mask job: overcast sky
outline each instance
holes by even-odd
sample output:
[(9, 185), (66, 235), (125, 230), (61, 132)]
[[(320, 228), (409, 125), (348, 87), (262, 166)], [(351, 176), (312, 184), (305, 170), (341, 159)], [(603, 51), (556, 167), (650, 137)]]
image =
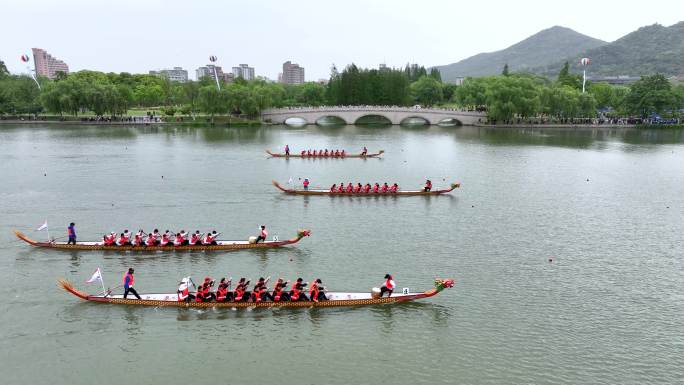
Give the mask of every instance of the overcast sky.
[(409, 61), (429, 66), (452, 63), (481, 52), (503, 49), (545, 28), (561, 25), (602, 40), (612, 41), (642, 26), (658, 23), (669, 26), (684, 19), (684, 0), (619, 1), (576, 0), (563, 2), (527, 0), (508, 1), (354, 0), (335, 1), (315, 0), (167, 1), (153, 0), (2, 0), (0, 7), (0, 57), (13, 73), (27, 72), (19, 57), (34, 47), (42, 48), (67, 63), (72, 71), (87, 69), (109, 72), (145, 73), (149, 70), (181, 66), (188, 70), (192, 79), (196, 68), (207, 63), (209, 55), (216, 55), (224, 70), (243, 62), (255, 67), (256, 74), (276, 80), (284, 61), (291, 60), (305, 67), (307, 80), (327, 79), (332, 62), (340, 68), (352, 62), (365, 67), (374, 67), (383, 62), (390, 66), (402, 66)]

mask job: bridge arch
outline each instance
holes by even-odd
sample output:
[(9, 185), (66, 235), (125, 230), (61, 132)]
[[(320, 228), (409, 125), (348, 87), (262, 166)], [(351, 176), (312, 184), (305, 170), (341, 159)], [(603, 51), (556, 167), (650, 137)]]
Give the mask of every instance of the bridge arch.
[(309, 124), (309, 123), (306, 118), (301, 117), (297, 116), (291, 116), (289, 117), (283, 121), (283, 124), (290, 126), (304, 126)]
[(415, 126), (430, 125), (431, 123), (427, 118), (420, 116), (415, 115), (417, 116), (410, 116), (406, 117), (401, 120), (400, 125), (406, 125)]
[(372, 113), (363, 114), (357, 117), (353, 124), (358, 125), (382, 125), (382, 126), (395, 124), (389, 117), (381, 113), (374, 112)]
[(314, 124), (321, 126), (327, 126), (344, 125), (349, 124), (343, 117), (337, 114), (325, 114), (327, 115), (322, 115), (315, 120)]
[(463, 124), (461, 121), (455, 118), (445, 118), (436, 122), (437, 125), (444, 126), (462, 126)]

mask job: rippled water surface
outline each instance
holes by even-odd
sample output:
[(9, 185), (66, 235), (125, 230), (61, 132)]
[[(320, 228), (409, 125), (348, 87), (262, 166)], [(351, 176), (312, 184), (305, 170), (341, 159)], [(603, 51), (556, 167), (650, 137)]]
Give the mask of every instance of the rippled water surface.
[[(0, 377), (5, 384), (224, 384), (609, 383), (681, 383), (684, 376), (684, 137), (683, 131), (497, 130), (462, 127), (401, 128), (343, 127), (180, 128), (79, 126), (65, 127), (0, 125), (0, 271), (4, 284), (0, 286)], [(456, 287), (422, 302), (374, 307), (327, 309), (194, 310), (113, 306), (85, 303), (58, 290), (54, 281), (65, 276), (80, 288), (96, 292), (99, 286), (83, 283), (100, 266), (107, 286), (118, 285), (126, 267), (136, 267), (136, 288), (142, 292), (174, 291), (181, 276), (321, 278), (330, 290), (365, 290), (380, 284), (385, 273), (393, 273), (400, 287), (427, 290), (435, 277), (455, 277)], [(52, 237), (64, 237), (66, 224), (76, 222), (80, 240), (97, 239), (103, 232), (142, 228), (219, 230), (230, 239), (247, 239), (261, 223), (281, 239), (293, 236), (297, 228), (310, 228), (313, 235), (295, 246), (280, 250), (221, 253), (162, 253), (149, 255), (108, 252), (64, 252), (33, 249), (15, 239), (10, 231), (16, 228), (43, 240), (47, 234), (33, 230), (48, 218)], [(463, 186), (449, 196), (397, 198), (302, 197), (281, 195), (269, 182), (308, 177), (317, 187), (342, 182), (396, 182), (404, 188), (418, 188), (427, 176), (439, 187), (460, 180)], [(306, 160), (267, 159), (264, 149), (281, 149), (287, 142), (294, 151), (304, 147), (386, 150), (384, 159)]]

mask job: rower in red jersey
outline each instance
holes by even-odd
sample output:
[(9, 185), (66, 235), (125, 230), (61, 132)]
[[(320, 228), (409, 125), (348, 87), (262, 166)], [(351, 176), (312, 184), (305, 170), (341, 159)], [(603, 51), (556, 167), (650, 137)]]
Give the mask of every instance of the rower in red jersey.
[(340, 152), (339, 150), (335, 150), (335, 154), (334, 155), (335, 157), (339, 157), (340, 156)]
[(309, 149), (307, 152), (307, 156), (309, 156), (309, 158), (312, 154), (311, 150)]
[(111, 246), (115, 245), (116, 238), (116, 234), (113, 232), (109, 233), (111, 234), (107, 234), (103, 236), (103, 244), (106, 246)]
[(158, 235), (159, 237), (159, 233), (158, 229), (154, 229), (152, 233), (148, 234), (148, 236), (146, 241), (146, 245), (149, 246), (154, 246), (158, 244), (159, 243), (157, 239)]
[(250, 294), (246, 289), (250, 281), (246, 281), (244, 277), (239, 280), (238, 284), (237, 284), (233, 294), (233, 300), (236, 302), (245, 301), (249, 298)]
[(364, 146), (362, 151), (361, 154), (362, 156), (366, 156), (368, 152), (367, 148), (365, 147), (367, 146)]
[(341, 157), (345, 157), (346, 155), (344, 148), (342, 151), (341, 149), (340, 155)]
[(336, 192), (336, 189), (337, 185), (335, 184), (333, 184), (330, 189), (331, 194), (332, 193)]
[(216, 292), (216, 302), (224, 302), (229, 301), (229, 294), (228, 285), (225, 281), (225, 278), (222, 278), (221, 281), (218, 286)]
[(207, 232), (205, 236), (202, 239), (202, 244), (205, 245), (217, 245), (217, 240), (218, 234), (215, 230), (211, 232)]
[(378, 183), (375, 183), (372, 190), (373, 193), (378, 193), (380, 187)]
[(300, 276), (293, 285), (291, 291), (289, 292), (290, 300), (291, 302), (300, 301), (307, 301), (309, 300), (306, 295), (302, 292), (307, 285), (307, 283), (304, 283), (302, 278)]
[(338, 193), (344, 193), (345, 191), (344, 183), (340, 183), (339, 187), (338, 188)]
[(186, 234), (184, 230), (181, 230), (178, 234), (177, 232), (175, 238), (174, 242), (174, 246), (183, 246), (188, 244), (188, 242), (186, 238)]
[(143, 244), (143, 238), (145, 234), (143, 230), (141, 229), (135, 234), (133, 244), (135, 246), (142, 246)]
[(118, 242), (117, 240), (117, 245), (122, 246), (129, 246), (131, 245), (130, 234), (128, 230), (127, 229), (122, 233), (121, 233)]
[(310, 186), (310, 180), (309, 182), (308, 178), (305, 178), (303, 182), (303, 186), (304, 190), (308, 190), (309, 184)]
[(385, 182), (382, 187), (381, 190), (382, 193), (387, 193), (389, 189), (389, 187), (387, 183)]
[(304, 150), (301, 151), (301, 155), (303, 158), (306, 154), (306, 151)]
[(328, 149), (325, 149), (324, 154), (325, 158), (326, 157), (330, 154), (329, 153)]
[(428, 179), (425, 184), (424, 191), (425, 192), (430, 192), (432, 188), (432, 182)]
[(273, 302), (288, 301), (289, 299), (289, 294), (286, 292), (284, 292), (285, 287), (288, 285), (289, 281), (285, 281), (284, 282), (282, 278), (279, 278), (276, 283), (273, 290), (272, 295), (271, 294)]
[(398, 191), (398, 185), (399, 184), (395, 183), (390, 187), (389, 192), (392, 193), (397, 193)]
[(347, 193), (353, 193), (354, 188), (351, 182), (349, 183), (348, 184), (346, 190)]
[(371, 186), (368, 182), (364, 187), (363, 192), (366, 193), (370, 193), (371, 189)]
[(189, 244), (192, 245), (201, 245), (201, 235), (198, 229), (196, 232), (191, 235)]
[(312, 284), (310, 288), (310, 300), (316, 302), (322, 301), (323, 300), (327, 300), (327, 296), (326, 298), (324, 291), (326, 289), (322, 286), (322, 282), (320, 279), (316, 279)]
[(160, 244), (162, 246), (168, 246), (172, 243), (171, 238), (170, 232), (171, 231), (167, 230), (162, 234)]
[(360, 183), (356, 183), (358, 184), (354, 187), (354, 193), (359, 193), (361, 192), (363, 187), (362, 186)]
[(253, 289), (252, 296), (252, 302), (257, 303), (267, 300), (272, 300), (271, 294), (267, 291), (267, 283), (270, 277), (264, 279), (262, 276), (255, 285)]

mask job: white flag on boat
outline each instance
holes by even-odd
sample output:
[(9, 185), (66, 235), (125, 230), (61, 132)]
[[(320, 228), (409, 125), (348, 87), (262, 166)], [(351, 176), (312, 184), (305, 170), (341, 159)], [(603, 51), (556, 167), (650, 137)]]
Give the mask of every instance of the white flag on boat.
[(87, 283), (91, 283), (99, 281), (102, 282), (102, 277), (100, 268), (98, 267), (97, 269), (92, 275), (90, 279), (85, 282)]
[(38, 226), (37, 231), (41, 231), (49, 227), (48, 226), (47, 218), (44, 223), (45, 224), (42, 224), (39, 228)]
[(288, 184), (292, 185), (293, 184), (293, 180), (294, 179), (290, 178), (289, 177)]

